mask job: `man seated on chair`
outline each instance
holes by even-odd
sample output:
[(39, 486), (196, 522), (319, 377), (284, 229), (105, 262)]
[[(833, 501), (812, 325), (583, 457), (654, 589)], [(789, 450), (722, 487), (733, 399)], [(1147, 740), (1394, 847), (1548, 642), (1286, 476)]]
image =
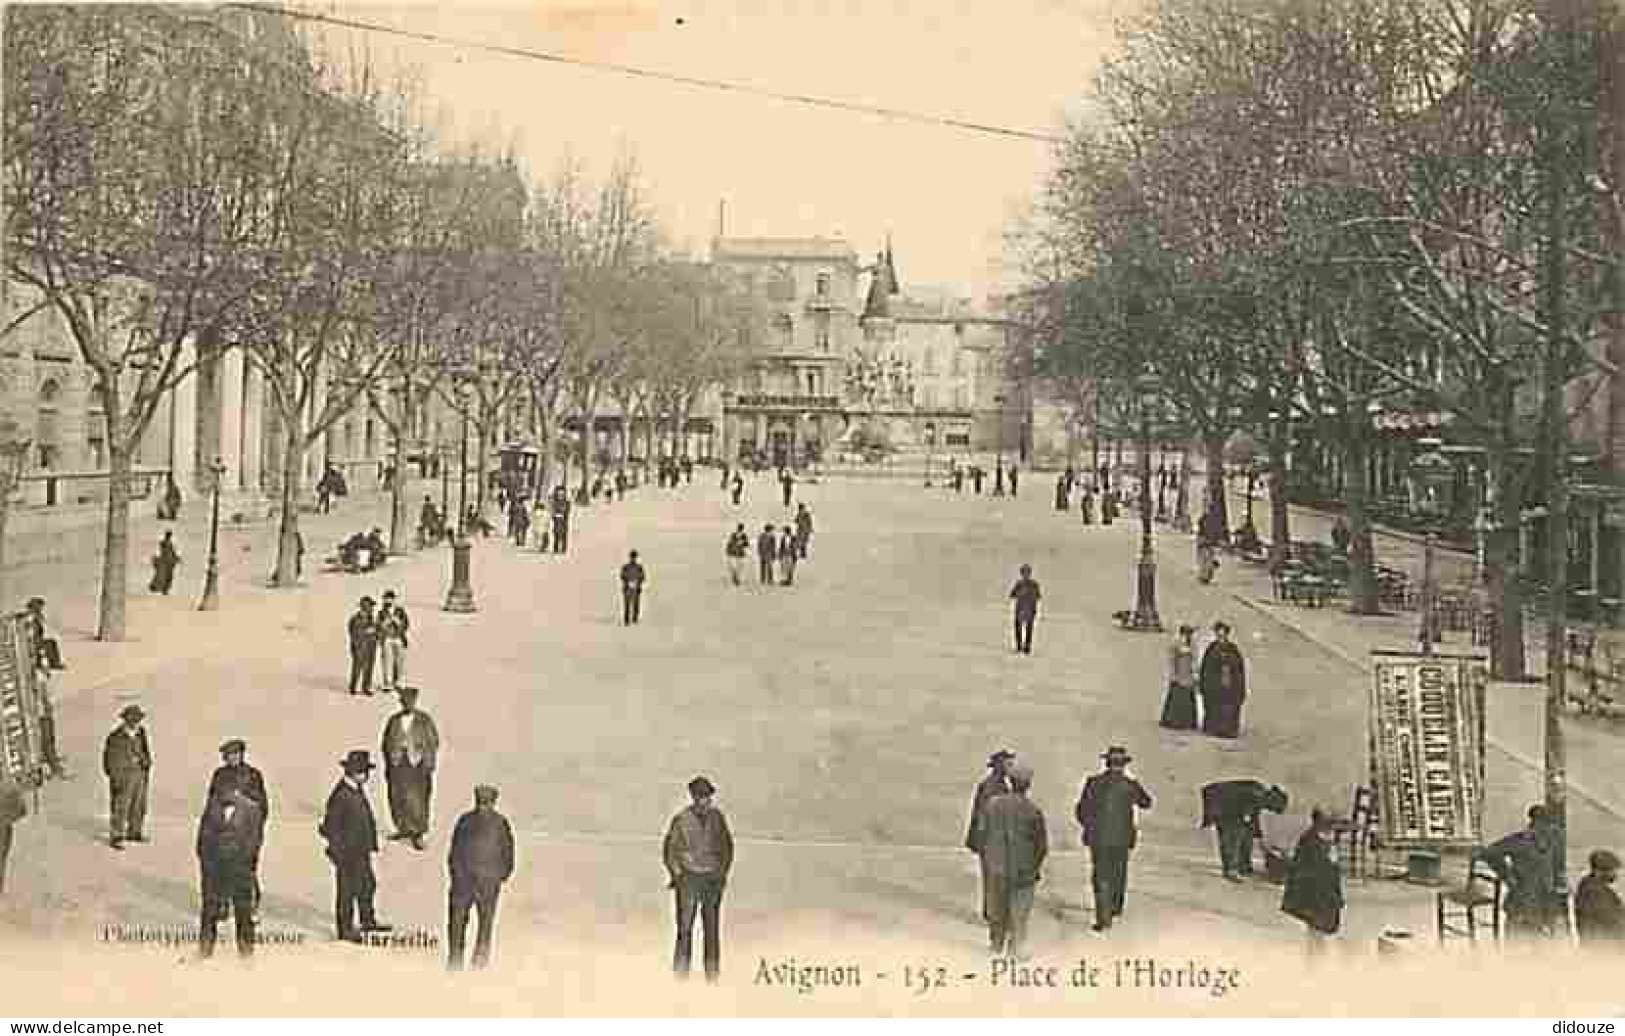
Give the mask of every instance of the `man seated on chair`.
[(1505, 884), (1504, 906), (1508, 935), (1535, 936), (1550, 934), (1555, 913), (1553, 899), (1559, 891), (1556, 876), (1559, 859), (1555, 827), (1543, 805), (1535, 804), (1528, 809), (1528, 827), (1510, 834), (1489, 846), (1474, 850), (1473, 859), (1485, 862)]

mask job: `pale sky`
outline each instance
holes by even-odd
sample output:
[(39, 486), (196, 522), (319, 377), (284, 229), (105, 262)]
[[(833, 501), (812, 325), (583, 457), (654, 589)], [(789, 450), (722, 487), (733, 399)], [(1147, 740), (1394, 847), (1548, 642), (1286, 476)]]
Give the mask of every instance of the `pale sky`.
[[(947, 284), (978, 295), (999, 285), (1004, 229), (1037, 189), (1051, 161), (1050, 145), (623, 76), (614, 73), (372, 35), (374, 54), (420, 67), (426, 91), (447, 111), (460, 135), (514, 140), (534, 179), (545, 180), (567, 149), (598, 174), (623, 142), (636, 149), (648, 188), (675, 243), (704, 255), (716, 228), (718, 201), (726, 200), (729, 236), (844, 236), (867, 261), (890, 231), (904, 284)], [(562, 0), (558, 2), (415, 5), (317, 2), (303, 9), (430, 33), (751, 85), (1040, 132), (1058, 133), (1114, 43), (1114, 20), (1132, 10), (1132, 0), (698, 0)]]

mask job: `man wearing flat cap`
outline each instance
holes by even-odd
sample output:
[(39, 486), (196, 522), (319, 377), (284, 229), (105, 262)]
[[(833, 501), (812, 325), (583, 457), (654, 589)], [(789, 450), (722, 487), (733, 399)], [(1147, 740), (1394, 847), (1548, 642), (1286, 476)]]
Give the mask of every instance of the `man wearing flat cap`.
[(455, 971), (462, 968), (468, 921), (471, 907), (478, 912), (476, 940), (471, 963), (475, 969), (484, 967), (489, 961), (499, 896), (503, 883), (513, 874), (515, 862), (514, 839), (509, 821), (495, 809), (499, 790), (488, 785), (479, 785), (474, 790), (475, 808), (463, 814), (456, 823), (448, 856), (449, 877), (448, 968)]
[(396, 830), (391, 839), (406, 841), (419, 851), (424, 849), (423, 839), (430, 826), (433, 780), (440, 738), (432, 716), (416, 708), (419, 692), (416, 687), (401, 687), (399, 691), (401, 709), (387, 720), (383, 733), (381, 749), (385, 762), (385, 773), (390, 811)]
[(336, 925), (339, 939), (357, 943), (364, 942), (364, 933), (391, 931), (392, 926), (377, 921), (374, 903), (376, 881), (370, 857), (378, 850), (376, 822), (364, 786), (375, 766), (366, 750), (353, 750), (340, 762), (344, 774), (329, 796), (319, 831), (327, 842), (326, 855), (334, 866), (336, 883)]
[(1042, 867), (1048, 852), (1047, 830), (1042, 812), (1027, 796), (1033, 777), (1033, 768), (1022, 760), (1009, 767), (1010, 793), (993, 797), (985, 808), (983, 843), (979, 853), (982, 863), (992, 952), (1026, 959), (1026, 934), (1036, 886), (1042, 877)]
[[(229, 739), (219, 746), (223, 764), (214, 771), (207, 791), (205, 809), (208, 804), (224, 797), (234, 789), (239, 790), (258, 806), (257, 814), (261, 829), (259, 841), (263, 842), (263, 829), (269, 817), (270, 809), (268, 794), (262, 772), (246, 762), (246, 742), (241, 739)], [(258, 852), (251, 862), (254, 885), (253, 901), (257, 909), (260, 898), (260, 889), (258, 877)]]
[[(1011, 789), (1007, 774), (1009, 764), (1015, 757), (1014, 753), (1001, 749), (992, 754), (987, 761), (988, 774), (978, 783), (974, 792), (965, 846), (982, 860), (982, 849), (985, 842), (984, 824), (986, 804), (997, 796), (1009, 793)], [(985, 864), (982, 868), (982, 914), (985, 921), (991, 923), (994, 915), (990, 899), (990, 888)]]
[(1110, 746), (1102, 756), (1104, 770), (1087, 778), (1074, 814), (1082, 829), (1082, 842), (1090, 851), (1096, 918), (1093, 930), (1099, 932), (1109, 930), (1115, 918), (1123, 913), (1129, 855), (1136, 843), (1135, 809), (1150, 809), (1153, 801), (1140, 783), (1125, 772), (1132, 758), (1122, 746)]
[(370, 596), (363, 596), (358, 603), (357, 611), (349, 618), (347, 627), (351, 659), (351, 666), (349, 682), (349, 695), (372, 695), (373, 670), (378, 641), (378, 626), (373, 610), (375, 602)]
[(153, 759), (146, 730), (143, 725), (145, 714), (139, 705), (130, 704), (120, 711), (121, 723), (105, 738), (103, 755), (103, 770), (109, 782), (110, 817), (110, 847), (121, 851), (126, 841), (147, 842), (143, 829), (147, 808), (148, 782)]
[(704, 776), (698, 776), (687, 784), (692, 803), (673, 817), (663, 847), (664, 860), (676, 898), (677, 931), (672, 970), (680, 978), (687, 978), (691, 968), (693, 925), (698, 912), (704, 935), (703, 960), (707, 981), (715, 982), (720, 975), (720, 905), (734, 854), (733, 840), (724, 813), (714, 805), (715, 786)]

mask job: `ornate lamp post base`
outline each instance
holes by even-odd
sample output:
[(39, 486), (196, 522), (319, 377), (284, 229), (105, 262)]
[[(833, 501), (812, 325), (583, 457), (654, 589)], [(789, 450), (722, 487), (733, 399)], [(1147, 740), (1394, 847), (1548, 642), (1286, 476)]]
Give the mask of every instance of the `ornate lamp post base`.
[(1156, 606), (1156, 563), (1153, 558), (1142, 555), (1137, 565), (1137, 590), (1135, 607), (1124, 624), (1124, 628), (1138, 632), (1161, 632), (1163, 628)]
[(471, 584), (471, 544), (465, 537), (459, 537), (453, 544), (453, 564), (452, 583), (447, 595), (443, 610), (456, 613), (473, 613), (477, 611)]
[(218, 610), (219, 604), (218, 571), (217, 557), (211, 554), (207, 565), (204, 590), (197, 611), (211, 611)]

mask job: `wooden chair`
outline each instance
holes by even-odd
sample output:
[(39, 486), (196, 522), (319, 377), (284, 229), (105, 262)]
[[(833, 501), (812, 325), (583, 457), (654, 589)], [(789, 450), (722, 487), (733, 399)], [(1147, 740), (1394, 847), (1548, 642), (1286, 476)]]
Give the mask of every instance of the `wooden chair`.
[(1344, 872), (1348, 877), (1364, 879), (1370, 871), (1377, 844), (1376, 835), (1376, 803), (1374, 789), (1365, 785), (1357, 785), (1354, 790), (1350, 812), (1347, 817), (1334, 818), (1332, 832), (1334, 845), (1345, 862)]
[[(1436, 926), (1438, 942), (1442, 945), (1448, 938), (1463, 938), (1476, 943), (1479, 929), (1486, 924), (1479, 914), (1487, 912), (1487, 923), (1493, 939), (1500, 940), (1502, 932), (1502, 880), (1494, 872), (1470, 859), (1468, 865), (1465, 885), (1461, 888), (1437, 892), (1436, 897)], [(1488, 884), (1487, 890), (1477, 887), (1480, 879)]]

